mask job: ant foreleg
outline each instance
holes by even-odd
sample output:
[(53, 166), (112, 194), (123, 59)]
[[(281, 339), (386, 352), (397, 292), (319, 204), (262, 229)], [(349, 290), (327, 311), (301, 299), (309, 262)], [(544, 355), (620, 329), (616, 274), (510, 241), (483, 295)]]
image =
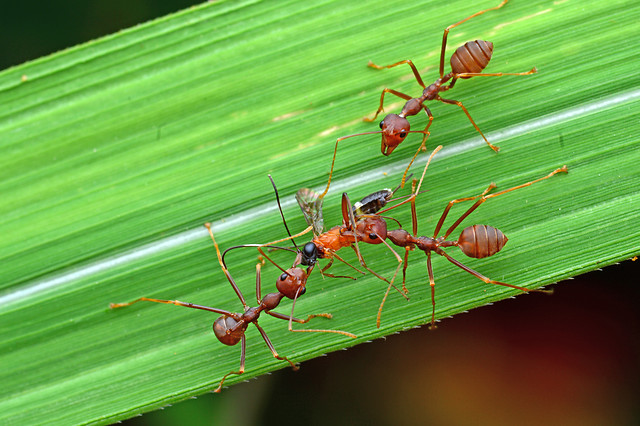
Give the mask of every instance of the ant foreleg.
[(379, 107), (372, 118), (363, 117), (363, 121), (367, 122), (371, 122), (375, 120), (380, 113), (384, 111), (383, 105), (384, 101), (385, 93), (390, 93), (408, 101), (408, 100), (412, 99), (411, 96), (405, 94), (401, 92), (391, 89), (386, 88), (381, 92), (380, 103)]
[(428, 130), (432, 123), (434, 118), (431, 112), (428, 107), (424, 106), (423, 107), (425, 111), (428, 116), (428, 122), (425, 128), (421, 133), (423, 133), (423, 138), (421, 144), (408, 165), (403, 175), (400, 186), (402, 188), (404, 188), (405, 180), (410, 168), (420, 152), (426, 150), (426, 141), (430, 134)]

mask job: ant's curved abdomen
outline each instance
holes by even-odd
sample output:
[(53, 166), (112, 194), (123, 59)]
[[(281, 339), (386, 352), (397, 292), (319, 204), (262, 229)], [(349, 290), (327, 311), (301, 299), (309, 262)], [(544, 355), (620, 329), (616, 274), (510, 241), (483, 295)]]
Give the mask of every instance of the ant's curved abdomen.
[[(453, 73), (457, 74), (468, 73), (481, 73), (488, 64), (492, 56), (493, 47), (493, 43), (489, 41), (479, 40), (475, 40), (466, 43), (458, 48), (451, 57), (450, 62)], [(459, 77), (462, 78), (472, 78), (470, 77)]]
[(224, 315), (214, 321), (213, 326), (213, 330), (215, 335), (221, 343), (231, 346), (236, 345), (242, 338), (248, 326), (248, 322), (244, 322), (240, 327), (237, 327), (238, 321), (232, 317)]
[(465, 255), (474, 258), (483, 258), (491, 256), (499, 252), (507, 242), (508, 238), (498, 229), (485, 225), (474, 225), (464, 229), (461, 234), (458, 240), (458, 245)]

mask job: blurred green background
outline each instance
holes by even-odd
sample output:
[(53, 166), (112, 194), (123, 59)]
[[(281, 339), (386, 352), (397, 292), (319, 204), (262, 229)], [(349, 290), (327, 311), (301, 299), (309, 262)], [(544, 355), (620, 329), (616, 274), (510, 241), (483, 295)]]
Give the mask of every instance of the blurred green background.
[[(568, 425), (639, 424), (640, 367), (640, 316), (636, 305), (640, 295), (637, 283), (640, 262), (627, 262), (558, 285), (552, 297), (536, 295), (522, 296), (442, 322), (439, 330), (431, 331), (424, 327), (304, 363), (301, 370), (295, 373), (288, 369), (227, 389), (220, 395), (208, 395), (130, 420), (128, 424), (321, 424), (334, 423), (345, 424), (559, 424)], [(191, 6), (195, 3), (181, 0), (87, 2), (74, 0), (62, 2), (4, 4), (0, 20), (0, 70)], [(211, 344), (219, 344), (212, 336)]]

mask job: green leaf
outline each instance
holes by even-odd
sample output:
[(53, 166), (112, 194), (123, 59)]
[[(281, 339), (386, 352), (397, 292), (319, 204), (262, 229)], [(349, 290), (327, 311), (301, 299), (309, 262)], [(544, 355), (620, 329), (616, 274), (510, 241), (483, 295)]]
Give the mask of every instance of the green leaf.
[[(109, 311), (110, 302), (127, 302), (143, 296), (186, 301), (238, 312), (242, 307), (217, 263), (213, 246), (201, 224), (211, 220), (221, 247), (275, 240), (285, 235), (266, 173), (272, 174), (284, 199), (289, 226), (298, 231), (306, 226), (292, 197), (298, 187), (324, 188), (336, 136), (377, 130), (376, 124), (360, 121), (374, 112), (384, 86), (416, 96), (420, 91), (407, 65), (379, 72), (366, 67), (368, 59), (383, 65), (411, 58), (429, 82), (436, 77), (443, 28), (496, 1), (470, 6), (465, 2), (371, 2), (360, 4), (318, 0), (306, 2), (219, 2), (203, 5), (0, 73), (0, 235), (0, 313), (2, 382), (0, 422), (12, 424), (113, 422), (214, 389), (223, 375), (239, 367), (239, 348), (220, 345), (210, 331), (215, 314), (150, 303)], [(494, 42), (494, 55), (486, 72), (521, 72), (536, 66), (540, 73), (526, 77), (478, 78), (459, 82), (448, 97), (462, 101), (489, 140), (503, 148), (498, 155), (489, 150), (458, 107), (438, 103), (430, 106), (435, 116), (428, 147), (446, 146), (430, 166), (417, 205), (420, 235), (430, 235), (448, 200), (480, 194), (492, 180), (500, 190), (540, 177), (567, 163), (570, 172), (488, 201), (463, 222), (464, 227), (478, 222), (500, 228), (511, 239), (502, 253), (476, 261), (452, 250), (451, 255), (490, 278), (535, 289), (639, 254), (640, 169), (637, 55), (627, 47), (640, 43), (636, 27), (640, 9), (625, 2), (514, 2), (456, 27), (450, 34), (448, 54), (465, 41), (478, 38)], [(279, 353), (297, 362), (430, 321), (431, 303), (423, 253), (411, 253), (407, 274), (410, 302), (391, 292), (384, 309), (381, 329), (375, 328), (375, 318), (386, 284), (369, 274), (354, 281), (310, 276), (307, 294), (296, 302), (296, 316), (331, 311), (333, 320), (314, 319), (307, 327), (350, 331), (357, 339), (326, 333), (289, 333), (285, 322), (267, 316), (260, 321)], [(340, 223), (340, 192), (347, 191), (354, 200), (383, 187), (394, 187), (420, 140), (414, 134), (389, 157), (381, 157), (379, 135), (346, 139), (339, 147), (333, 185), (324, 205), (327, 225)], [(485, 284), (438, 256), (434, 257), (438, 319), (521, 293), (516, 290)], [(247, 331), (247, 373), (229, 377), (227, 385), (288, 365), (272, 357), (254, 326)], [(246, 248), (229, 254), (230, 271), (249, 302), (255, 300), (255, 250)], [(384, 246), (362, 246), (364, 257), (375, 272), (391, 277), (398, 263)], [(271, 291), (279, 271), (268, 264), (263, 271), (263, 293)], [(391, 213), (410, 230), (410, 209), (401, 207)], [(386, 111), (398, 111), (403, 101), (387, 99)], [(273, 253), (282, 266), (292, 262), (287, 253)], [(345, 265), (334, 265), (333, 274), (353, 274)], [(415, 130), (427, 124), (424, 116), (411, 118)], [(455, 205), (448, 220), (453, 221), (467, 206)], [(280, 312), (290, 312), (291, 302), (282, 302)]]

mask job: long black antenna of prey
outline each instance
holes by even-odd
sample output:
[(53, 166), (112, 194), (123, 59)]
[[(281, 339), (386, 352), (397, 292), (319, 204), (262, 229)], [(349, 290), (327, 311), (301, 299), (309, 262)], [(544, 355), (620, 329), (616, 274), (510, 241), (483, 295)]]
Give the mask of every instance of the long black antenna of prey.
[[(281, 206), (280, 202), (279, 195), (276, 185), (270, 174), (268, 176), (271, 182), (274, 189), (275, 194), (278, 206), (284, 225), (289, 236), (289, 237), (293, 237), (289, 229), (284, 216)], [(293, 238), (290, 239), (293, 243), (293, 244), (297, 251), (300, 251)]]

